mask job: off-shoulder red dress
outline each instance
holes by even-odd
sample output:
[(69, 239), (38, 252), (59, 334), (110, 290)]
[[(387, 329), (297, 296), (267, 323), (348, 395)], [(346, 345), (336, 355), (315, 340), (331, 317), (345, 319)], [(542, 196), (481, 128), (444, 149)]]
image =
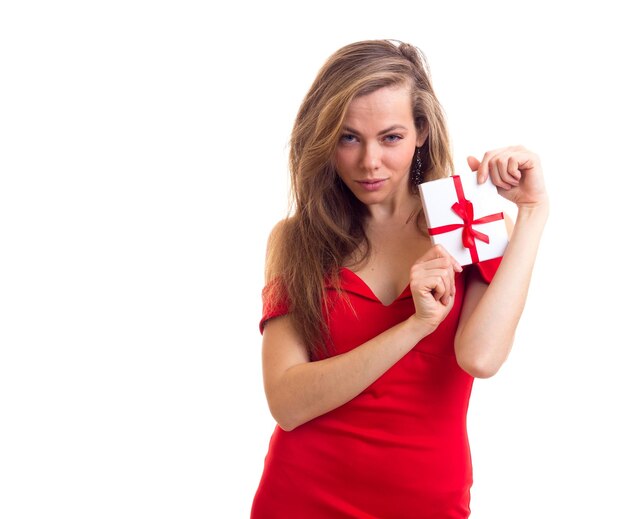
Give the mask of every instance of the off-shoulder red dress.
[[(453, 344), (468, 275), (472, 265), (456, 276), (456, 302), (449, 314), (434, 332), (422, 340), (407, 354), (362, 393), (342, 406), (287, 432), (277, 426), (271, 438), (260, 483), (252, 504), (251, 519), (426, 519), (468, 518), (472, 469), (466, 426), (466, 416), (473, 380), (456, 362)], [(341, 287), (347, 294), (356, 314), (344, 303), (333, 289), (326, 290), (332, 307), (328, 316), (330, 332), (337, 354), (349, 351), (409, 317), (415, 311), (409, 286), (388, 307), (382, 304), (359, 276), (345, 268), (340, 271)], [(288, 311), (286, 303), (271, 307), (264, 301), (261, 331), (265, 322)], [(500, 261), (494, 260), (477, 265), (484, 279), (490, 282)]]

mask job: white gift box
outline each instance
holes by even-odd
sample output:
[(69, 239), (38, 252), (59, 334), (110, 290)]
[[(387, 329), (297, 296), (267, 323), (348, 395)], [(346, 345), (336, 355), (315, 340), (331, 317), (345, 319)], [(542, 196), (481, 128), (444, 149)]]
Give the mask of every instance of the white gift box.
[(503, 216), (504, 200), (498, 193), (496, 187), (489, 178), (484, 184), (477, 184), (477, 172), (469, 172), (420, 184), (419, 188), (431, 240), (436, 244), (441, 244), (462, 266), (502, 256), (508, 244), (508, 234)]

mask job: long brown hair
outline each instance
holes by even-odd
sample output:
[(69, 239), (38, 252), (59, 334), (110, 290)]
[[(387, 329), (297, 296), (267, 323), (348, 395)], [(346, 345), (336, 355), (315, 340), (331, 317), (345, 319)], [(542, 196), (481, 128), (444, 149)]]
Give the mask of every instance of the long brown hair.
[[(369, 253), (369, 243), (364, 229), (365, 207), (347, 188), (336, 173), (333, 163), (334, 154), (341, 135), (344, 118), (352, 100), (387, 86), (406, 84), (410, 87), (415, 125), (418, 130), (426, 128), (429, 136), (421, 149), (423, 179), (430, 180), (447, 176), (452, 170), (452, 161), (444, 113), (434, 93), (426, 60), (420, 50), (410, 44), (388, 40), (370, 40), (350, 44), (336, 51), (322, 67), (301, 105), (292, 131), (289, 157), (291, 176), (291, 216), (277, 226), (269, 240), (266, 266), (267, 296), (272, 301), (287, 300), (295, 328), (306, 345), (311, 359), (323, 358), (331, 352), (325, 316), (327, 301), (324, 295), (326, 283), (330, 283), (339, 291), (339, 270), (343, 262), (356, 253), (362, 261)], [(423, 216), (421, 208), (416, 219), (417, 225), (423, 228)]]

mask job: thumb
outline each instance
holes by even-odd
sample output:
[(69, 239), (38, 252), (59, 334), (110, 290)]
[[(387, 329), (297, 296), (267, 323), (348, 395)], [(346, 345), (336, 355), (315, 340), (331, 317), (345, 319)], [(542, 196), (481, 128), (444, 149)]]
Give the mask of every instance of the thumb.
[(477, 171), (480, 164), (480, 162), (476, 157), (472, 156), (468, 156), (467, 158), (467, 162), (472, 172), (473, 171)]

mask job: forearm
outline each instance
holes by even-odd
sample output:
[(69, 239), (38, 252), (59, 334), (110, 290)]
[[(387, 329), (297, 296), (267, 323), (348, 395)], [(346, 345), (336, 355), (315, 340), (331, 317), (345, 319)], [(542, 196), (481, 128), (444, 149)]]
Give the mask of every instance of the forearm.
[(276, 420), (283, 429), (290, 430), (312, 419), (339, 407), (357, 396), (413, 348), (417, 342), (434, 330), (418, 320), (410, 318), (348, 352), (319, 361), (301, 363), (288, 368), (271, 387), (266, 387), (270, 408)]
[(457, 358), (460, 365), (474, 376), (487, 377), (494, 375), (506, 359), (512, 346), (515, 332), (525, 304), (533, 268), (541, 236), (548, 214), (548, 202), (531, 208), (525, 207), (520, 208), (515, 226), (506, 252), (493, 280), (480, 299), (467, 321), (458, 331), (455, 343)]

